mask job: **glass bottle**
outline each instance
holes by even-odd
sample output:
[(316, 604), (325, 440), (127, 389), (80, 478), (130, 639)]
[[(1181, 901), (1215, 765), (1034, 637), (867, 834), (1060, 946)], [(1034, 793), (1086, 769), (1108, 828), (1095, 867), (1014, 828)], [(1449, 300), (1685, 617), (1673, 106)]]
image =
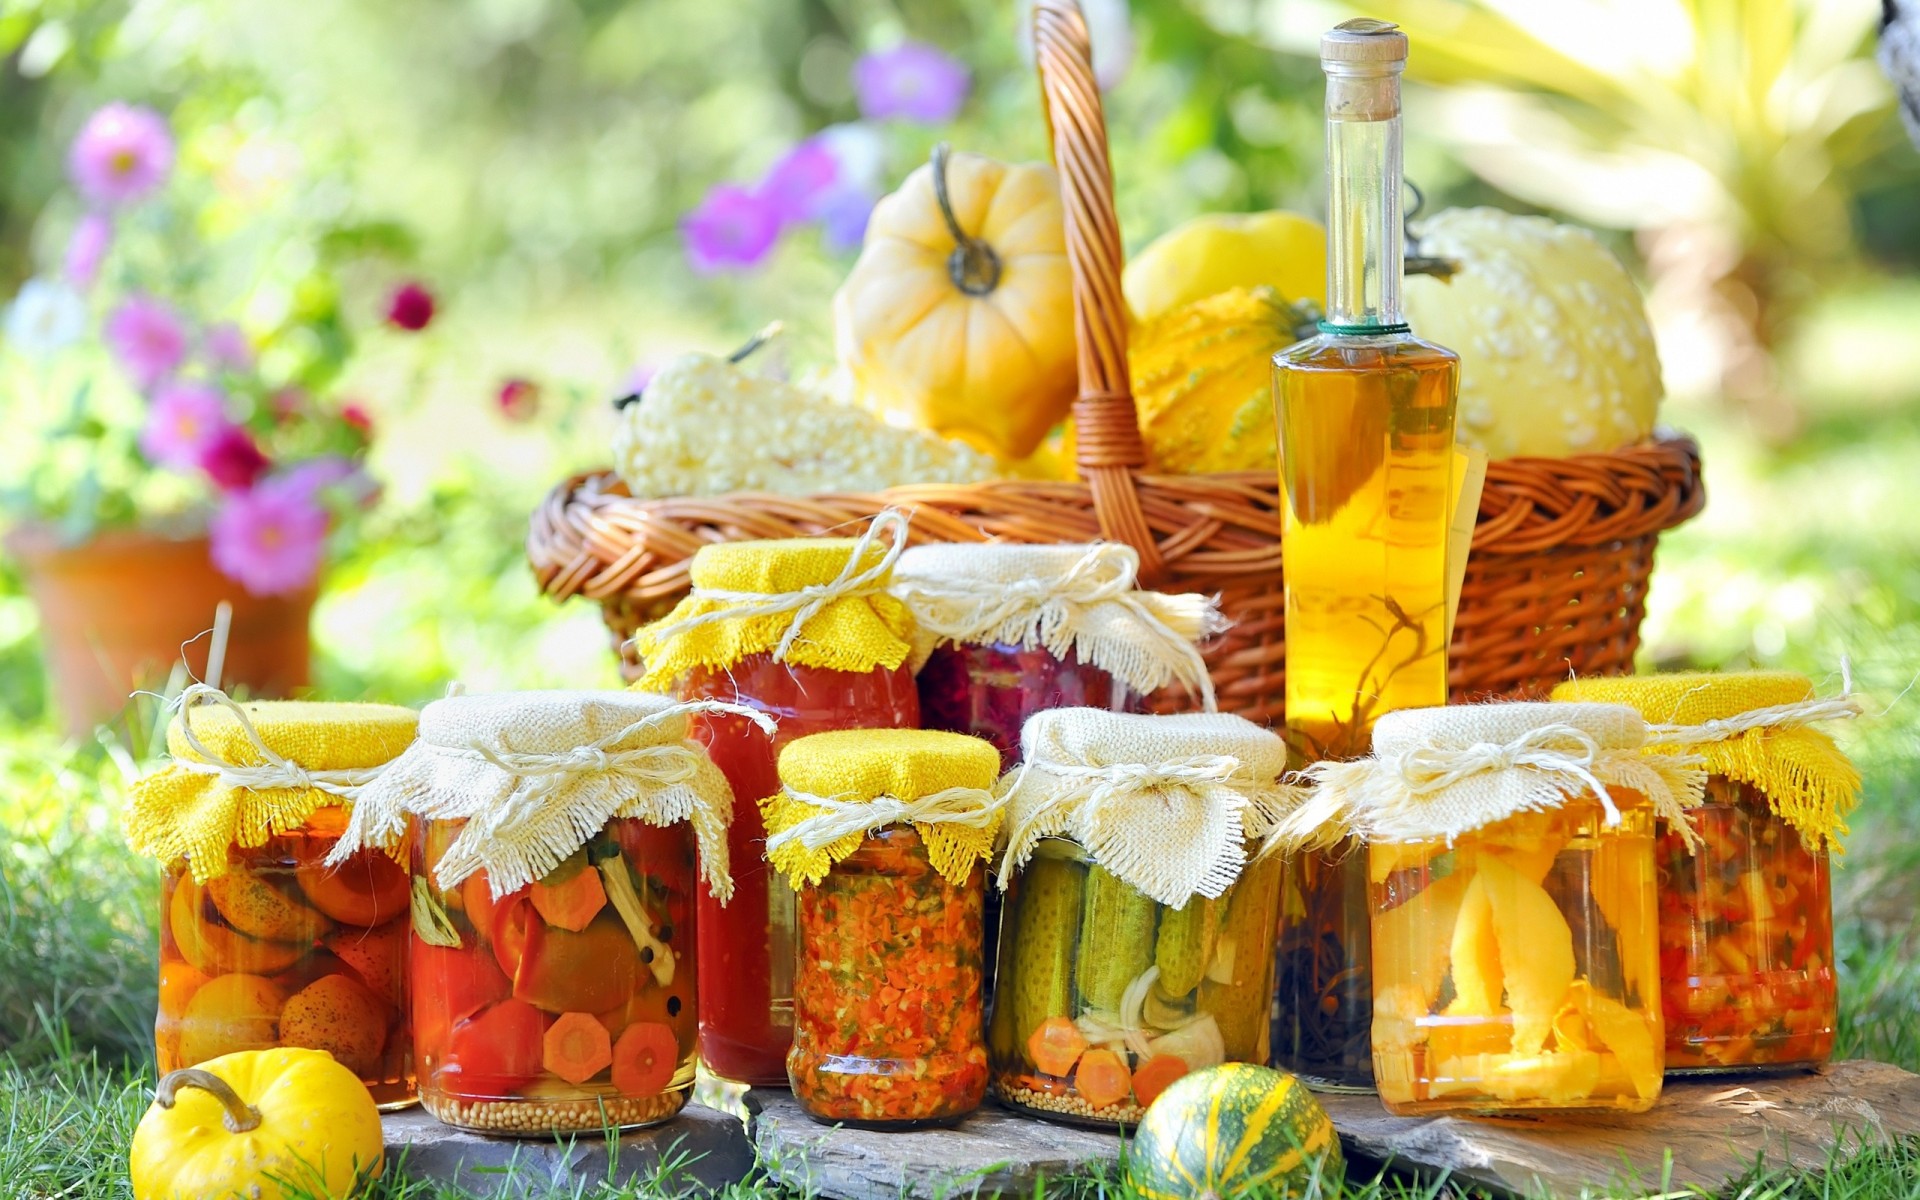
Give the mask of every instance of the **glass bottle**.
[[(1389, 23), (1356, 18), (1324, 35), (1329, 212), (1328, 313), (1319, 335), (1282, 351), (1274, 358), (1274, 392), (1280, 438), (1286, 619), (1286, 715), (1290, 740), (1304, 761), (1353, 758), (1366, 753), (1374, 719), (1394, 709), (1446, 702), (1445, 593), (1458, 363), (1454, 353), (1413, 336), (1399, 307), (1402, 270), (1400, 80), (1408, 39)], [(1345, 843), (1321, 855), (1293, 857), (1281, 926), (1308, 918), (1310, 926), (1282, 933), (1273, 1061), (1318, 1087), (1365, 1090), (1370, 1084), (1366, 855)]]

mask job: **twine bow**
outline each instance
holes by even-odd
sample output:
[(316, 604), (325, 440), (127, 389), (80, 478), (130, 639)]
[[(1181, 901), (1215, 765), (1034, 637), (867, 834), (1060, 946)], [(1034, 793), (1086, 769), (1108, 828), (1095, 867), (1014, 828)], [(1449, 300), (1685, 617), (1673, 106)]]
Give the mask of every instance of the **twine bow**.
[[(897, 508), (887, 508), (878, 513), (853, 544), (846, 563), (833, 580), (787, 592), (769, 593), (695, 587), (689, 591), (689, 598), (721, 602), (725, 607), (655, 626), (651, 634), (662, 643), (697, 627), (745, 618), (793, 613), (789, 626), (771, 653), (774, 662), (783, 662), (806, 625), (834, 602), (886, 593), (892, 570), (907, 545), (909, 518)], [(884, 556), (869, 567), (861, 568), (861, 563), (883, 534), (891, 537), (891, 544)]]
[[(224, 785), (258, 791), (273, 789), (314, 789), (351, 801), (357, 798), (364, 786), (379, 776), (386, 766), (348, 769), (310, 769), (287, 758), (268, 746), (242, 706), (216, 686), (195, 682), (184, 689), (173, 704), (181, 712), (181, 737), (202, 761), (176, 757), (171, 762), (172, 767), (192, 773), (215, 776)], [(232, 712), (239, 727), (263, 762), (256, 764), (238, 763), (222, 757), (206, 745), (192, 729), (191, 709), (204, 701), (222, 705)]]
[(1778, 729), (1803, 727), (1824, 721), (1853, 719), (1861, 715), (1864, 707), (1853, 693), (1849, 663), (1842, 659), (1842, 689), (1839, 695), (1826, 699), (1812, 698), (1804, 701), (1752, 709), (1729, 717), (1709, 719), (1695, 724), (1661, 724), (1648, 726), (1648, 742), (1663, 745), (1700, 745), (1727, 741), (1756, 729)]
[[(1479, 774), (1515, 769), (1527, 769), (1549, 776), (1569, 777), (1591, 791), (1606, 811), (1606, 825), (1618, 825), (1622, 817), (1608, 789), (1593, 769), (1601, 751), (1596, 739), (1584, 731), (1567, 724), (1541, 725), (1507, 743), (1478, 742), (1461, 748), (1418, 747), (1392, 759), (1392, 769), (1400, 775), (1410, 795), (1427, 796)], [(1572, 743), (1579, 749), (1570, 751), (1565, 744)]]
[(892, 824), (944, 824), (979, 829), (994, 826), (1005, 801), (984, 788), (953, 787), (909, 801), (886, 795), (858, 801), (785, 790), (788, 799), (823, 810), (816, 816), (809, 817), (767, 839), (769, 854), (795, 842), (809, 850), (818, 850), (848, 836)]

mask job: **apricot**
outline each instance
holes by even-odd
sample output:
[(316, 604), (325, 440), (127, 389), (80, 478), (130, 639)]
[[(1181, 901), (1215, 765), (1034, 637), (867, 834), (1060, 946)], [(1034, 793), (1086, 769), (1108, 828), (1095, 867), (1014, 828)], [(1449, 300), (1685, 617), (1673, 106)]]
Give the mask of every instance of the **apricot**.
[(231, 928), (205, 889), (184, 875), (175, 884), (168, 912), (169, 928), (182, 957), (196, 969), (210, 976), (236, 972), (271, 975), (287, 969), (299, 960), (306, 948), (298, 945), (253, 939)]
[(231, 870), (226, 874), (207, 882), (206, 891), (223, 918), (239, 933), (260, 939), (307, 945), (324, 936), (332, 926), (326, 917), (292, 898), (254, 874), (245, 871)]
[(327, 946), (373, 994), (397, 1010), (402, 1007), (402, 982), (404, 978), (409, 924), (406, 920), (397, 919), (371, 929), (348, 928), (339, 930), (327, 939)]
[(323, 913), (342, 924), (367, 928), (384, 923), (408, 911), (411, 882), (407, 871), (385, 854), (372, 849), (358, 852), (337, 868), (327, 867), (318, 851), (302, 858), (295, 872), (296, 881), (310, 902)]
[(197, 1064), (228, 1053), (271, 1048), (277, 1044), (277, 1028), (287, 997), (285, 990), (271, 980), (257, 975), (234, 973), (212, 978), (196, 989), (187, 1004), (179, 1027), (179, 1054), (184, 1063)]
[(386, 1007), (363, 986), (345, 974), (333, 974), (318, 979), (287, 1000), (280, 1016), (280, 1044), (328, 1051), (334, 1058), (365, 1079), (378, 1074), (387, 1034), (388, 1018)]
[(208, 982), (208, 977), (187, 962), (176, 960), (162, 960), (159, 977), (159, 996), (155, 1030), (157, 1060), (162, 1073), (187, 1065), (180, 1057), (180, 1034), (187, 1005), (198, 989)]

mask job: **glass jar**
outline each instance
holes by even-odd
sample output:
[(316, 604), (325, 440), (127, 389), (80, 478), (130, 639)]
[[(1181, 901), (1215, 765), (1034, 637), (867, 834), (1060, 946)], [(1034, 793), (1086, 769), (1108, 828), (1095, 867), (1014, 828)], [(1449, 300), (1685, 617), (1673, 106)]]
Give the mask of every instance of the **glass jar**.
[(1642, 1112), (1654, 1106), (1661, 1086), (1664, 1043), (1660, 1008), (1653, 870), (1653, 812), (1631, 792), (1614, 788), (1622, 821), (1608, 827), (1604, 808), (1589, 796), (1554, 810), (1518, 814), (1453, 840), (1376, 842), (1369, 848), (1374, 988), (1372, 1042), (1377, 1089), (1385, 1107), (1397, 1116), (1590, 1109)]
[(992, 742), (1001, 753), (1003, 769), (1009, 769), (1019, 760), (1021, 728), (1034, 712), (1059, 707), (1092, 707), (1114, 712), (1140, 711), (1140, 698), (1108, 672), (1081, 662), (1071, 649), (1061, 658), (1042, 646), (1025, 647), (1004, 643), (948, 643), (935, 647), (916, 678), (924, 728), (969, 734)]
[(910, 1128), (956, 1120), (977, 1108), (985, 1096), (988, 1073), (981, 994), (985, 868), (976, 864), (963, 886), (952, 885), (932, 866), (925, 843), (911, 826), (891, 826), (869, 834), (856, 852), (832, 866), (822, 882), (799, 890), (799, 952), (795, 983), (795, 1033), (787, 1063), (793, 1095), (810, 1115), (824, 1122), (872, 1128)]
[(341, 808), (319, 808), (303, 825), (249, 849), (229, 848), (229, 870), (200, 885), (182, 865), (164, 872), (156, 1060), (161, 1074), (237, 1051), (285, 1046), (324, 1049), (357, 1074), (383, 1109), (403, 1108), (414, 1100), (413, 1064), (405, 1008), (408, 883), (406, 870), (378, 850), (359, 851), (337, 869), (323, 865), (347, 823)]
[(1104, 1127), (1136, 1123), (1159, 1092), (1186, 1073), (1228, 1061), (1263, 1063), (1267, 1060), (1273, 961), (1270, 953), (1282, 868), (1277, 856), (1248, 864), (1239, 880), (1218, 900), (1195, 896), (1178, 910), (1160, 905), (1098, 865), (1074, 842), (1046, 838), (1011, 881), (1007, 892), (989, 1038), (994, 1094), (1002, 1103), (1045, 1119)]
[(413, 993), (412, 1016), (424, 1107), (445, 1124), (492, 1134), (533, 1135), (639, 1127), (667, 1121), (683, 1108), (694, 1079), (696, 1030), (694, 960), (697, 867), (693, 831), (686, 822), (665, 827), (618, 817), (538, 882), (496, 898), (484, 868), (449, 890), (439, 886), (434, 869), (465, 822), (451, 819), (422, 822), (414, 842), (415, 928), (409, 941)]
[(1312, 1089), (1333, 1092), (1368, 1092), (1374, 1088), (1373, 1061), (1370, 1044), (1372, 985), (1366, 848), (1350, 837), (1328, 850), (1305, 851), (1287, 856), (1278, 923), (1272, 1036), (1272, 1065), (1296, 1075)]
[(693, 718), (694, 733), (730, 783), (736, 802), (728, 836), (735, 895), (724, 906), (703, 889), (700, 894), (699, 969), (709, 986), (701, 993), (700, 1055), (710, 1071), (727, 1079), (756, 1086), (787, 1087), (787, 1054), (793, 1039), (793, 970), (796, 952), (794, 891), (764, 860), (766, 833), (756, 802), (778, 791), (777, 754), (786, 743), (809, 734), (849, 728), (918, 728), (921, 711), (909, 668), (847, 672), (775, 662), (769, 653), (751, 654), (727, 670), (695, 669), (680, 686), (681, 699), (719, 699), (758, 708), (778, 721), (778, 733), (770, 737), (743, 716), (707, 713)]
[(1705, 803), (1691, 818), (1703, 844), (1691, 851), (1679, 833), (1663, 822), (1658, 843), (1660, 970), (1666, 1026), (1666, 1063), (1671, 1074), (1705, 1074), (1815, 1066), (1831, 1059), (1837, 1012), (1828, 852), (1822, 843), (1811, 842), (1774, 811), (1766, 795), (1752, 785), (1710, 775)]

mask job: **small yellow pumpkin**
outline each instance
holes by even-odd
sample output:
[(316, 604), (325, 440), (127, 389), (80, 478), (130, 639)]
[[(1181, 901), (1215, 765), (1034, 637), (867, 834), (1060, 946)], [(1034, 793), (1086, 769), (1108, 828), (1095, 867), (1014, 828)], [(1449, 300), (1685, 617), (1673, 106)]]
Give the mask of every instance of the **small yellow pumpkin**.
[(1323, 304), (1326, 272), (1326, 239), (1323, 227), (1312, 218), (1282, 210), (1245, 214), (1205, 214), (1185, 222), (1151, 242), (1127, 264), (1123, 278), (1124, 293), (1135, 318), (1144, 324), (1182, 307), (1229, 290), (1264, 285), (1272, 287), (1287, 301)]
[(892, 418), (967, 442), (1002, 459), (1024, 458), (1068, 411), (1078, 389), (1073, 306), (1057, 172), (1042, 164), (1011, 165), (967, 153), (948, 154), (944, 145), (873, 210), (860, 257), (834, 299), (837, 358), (854, 378), (865, 404)]
[(380, 1173), (384, 1164), (384, 1140), (377, 1105), (360, 1079), (322, 1050), (282, 1048), (229, 1054), (161, 1077), (154, 1102), (137, 1127), (131, 1144), (130, 1171), (134, 1200), (191, 1200), (238, 1195), (257, 1200), (281, 1200), (286, 1194), (347, 1197)]

